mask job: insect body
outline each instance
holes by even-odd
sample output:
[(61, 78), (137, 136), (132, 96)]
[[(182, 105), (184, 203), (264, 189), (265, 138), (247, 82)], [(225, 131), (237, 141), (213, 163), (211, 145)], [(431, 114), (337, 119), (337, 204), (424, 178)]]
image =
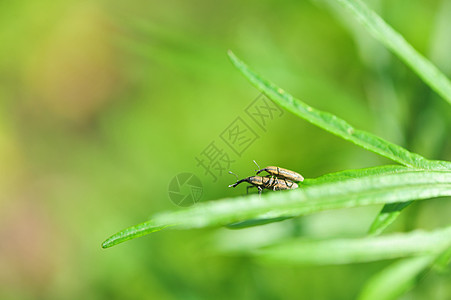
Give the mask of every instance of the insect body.
[(274, 166), (269, 166), (267, 167), (259, 170), (255, 170), (257, 171), (257, 175), (264, 171), (265, 171), (270, 174), (270, 175), (278, 178), (285, 179), (295, 182), (301, 182), (304, 180), (303, 176), (296, 172), (287, 169)]
[[(295, 189), (300, 186), (295, 182), (300, 182), (304, 180), (303, 176), (296, 172), (286, 169), (274, 166), (269, 166), (265, 168), (261, 169), (258, 165), (254, 159), (254, 162), (257, 166), (259, 170), (254, 170), (257, 172), (256, 176), (252, 176), (239, 180), (237, 175), (229, 171), (229, 173), (235, 175), (237, 178), (237, 182), (234, 184), (228, 186), (231, 187), (235, 187), (241, 183), (246, 182), (252, 184), (246, 188), (258, 187), (259, 195), (264, 189), (279, 190)], [(264, 171), (266, 171), (269, 175), (265, 176), (265, 177), (257, 175)]]
[(257, 187), (259, 191), (259, 195), (263, 189), (280, 190), (294, 189), (298, 188), (298, 184), (293, 182), (287, 182), (273, 177), (251, 176), (237, 181), (235, 184), (229, 185), (229, 187), (235, 187), (240, 184), (244, 182), (250, 183), (253, 186), (248, 186), (248, 188)]

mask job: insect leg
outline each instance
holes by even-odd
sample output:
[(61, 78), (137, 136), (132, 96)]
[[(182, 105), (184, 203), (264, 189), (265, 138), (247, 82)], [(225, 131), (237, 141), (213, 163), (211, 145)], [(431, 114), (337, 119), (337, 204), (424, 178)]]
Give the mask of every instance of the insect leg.
[(246, 189), (247, 193), (248, 195), (249, 193), (248, 191), (249, 189), (250, 188), (256, 187), (251, 185), (249, 187), (248, 185)]
[(268, 175), (264, 177), (269, 179), (268, 180), (264, 185), (264, 188), (271, 189), (275, 188), (274, 187), (274, 177), (272, 175)]
[(272, 177), (274, 178), (273, 191), (275, 191), (277, 186), (279, 183), (279, 179), (276, 177)]
[(288, 185), (288, 183), (285, 177), (284, 180), (287, 187), (291, 189), (292, 185), (293, 187), (293, 183), (294, 182), (288, 181), (291, 182), (291, 185)]

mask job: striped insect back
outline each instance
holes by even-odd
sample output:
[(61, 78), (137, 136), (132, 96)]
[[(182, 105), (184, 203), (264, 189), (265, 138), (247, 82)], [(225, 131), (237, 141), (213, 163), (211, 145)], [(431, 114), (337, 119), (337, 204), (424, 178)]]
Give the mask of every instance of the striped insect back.
[(264, 171), (273, 176), (278, 178), (285, 179), (295, 182), (301, 182), (304, 180), (303, 176), (296, 172), (283, 168), (275, 166), (269, 166), (265, 168), (261, 169), (258, 165), (254, 159), (254, 162), (257, 166), (260, 169), (255, 171), (257, 171), (257, 175)]

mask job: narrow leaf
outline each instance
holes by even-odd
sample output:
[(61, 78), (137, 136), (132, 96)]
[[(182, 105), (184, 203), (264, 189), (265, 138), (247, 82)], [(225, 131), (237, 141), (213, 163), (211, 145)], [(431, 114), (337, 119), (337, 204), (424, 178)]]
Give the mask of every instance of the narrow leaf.
[(386, 204), (370, 226), (369, 234), (374, 235), (378, 235), (383, 232), (383, 230), (389, 226), (398, 216), (404, 208), (411, 204), (413, 202), (406, 202), (402, 203), (398, 203)]
[(428, 60), (414, 49), (404, 38), (404, 37), (387, 24), (383, 19), (368, 7), (361, 0), (335, 0), (344, 7), (348, 9), (357, 20), (366, 27), (371, 34), (402, 60), (415, 72), (419, 75), (421, 79), (425, 82), (443, 98), (451, 104), (451, 83), (449, 79)]
[(326, 210), (380, 204), (403, 202), (451, 195), (451, 171), (432, 171), (410, 170), (397, 173), (351, 179), (330, 183), (321, 183), (290, 191), (282, 191), (270, 193), (261, 196), (255, 195), (245, 196), (201, 203), (183, 210), (157, 214), (151, 221), (127, 229), (116, 234), (105, 242), (105, 246), (111, 245), (156, 231), (168, 226), (183, 229), (225, 225), (252, 219), (265, 219), (292, 216), (298, 216)]
[[(376, 299), (387, 300), (396, 299), (414, 286), (420, 275), (426, 273), (432, 266), (437, 270), (444, 270), (448, 265), (451, 255), (449, 240), (441, 245), (438, 244), (433, 254), (426, 255), (408, 259), (405, 259), (390, 266), (374, 276), (365, 286), (360, 295), (359, 300), (371, 300)], [(448, 239), (444, 235), (443, 239)]]
[(451, 163), (444, 161), (436, 161), (428, 160), (416, 153), (412, 153), (397, 145), (389, 142), (368, 132), (356, 129), (345, 121), (332, 114), (318, 110), (297, 99), (272, 83), (264, 79), (254, 72), (229, 50), (229, 56), (232, 62), (255, 87), (277, 104), (296, 115), (321, 128), (355, 144), (406, 166), (424, 169), (446, 169), (451, 170)]
[(240, 229), (268, 224), (270, 223), (279, 222), (292, 218), (294, 216), (281, 216), (283, 217), (270, 218), (266, 219), (262, 218), (258, 219), (252, 219), (230, 224), (227, 224), (226, 227), (232, 229)]
[(358, 169), (353, 169), (331, 173), (312, 179), (307, 179), (303, 182), (303, 186), (316, 185), (322, 183), (328, 183), (337, 182), (345, 180), (358, 178), (372, 176), (382, 175), (397, 174), (405, 172), (409, 172), (413, 171), (412, 168), (408, 168), (403, 166), (395, 165), (388, 165), (382, 166), (368, 168)]
[(451, 258), (451, 247), (450, 247), (444, 251), (438, 256), (433, 266), (435, 270), (442, 272), (449, 272), (449, 265)]
[[(451, 170), (451, 162), (439, 161), (428, 160), (421, 156), (389, 142), (372, 134), (354, 128), (345, 121), (329, 113), (320, 111), (295, 98), (270, 82), (262, 78), (249, 68), (229, 50), (229, 56), (234, 64), (243, 74), (249, 81), (272, 100), (287, 110), (317, 126), (357, 145), (409, 167), (413, 167), (423, 169), (446, 169)], [(381, 232), (396, 219), (402, 209), (398, 206), (399, 210), (390, 212), (383, 212), (377, 217), (371, 227), (370, 233), (375, 234)], [(388, 207), (389, 210), (394, 207)]]
[(404, 234), (393, 234), (384, 236), (376, 237), (337, 239), (325, 239), (315, 240), (297, 239), (280, 243), (252, 251), (253, 254), (264, 261), (272, 261), (305, 264), (342, 264), (366, 262), (403, 257), (442, 253), (443, 249), (450, 247), (451, 241), (451, 227), (438, 230), (432, 232), (416, 231)]
[[(389, 165), (387, 166), (383, 166), (370, 168), (349, 170), (332, 173), (324, 175), (314, 179), (307, 179), (302, 183), (303, 187), (314, 185), (321, 183), (328, 183), (367, 176), (373, 176), (385, 174), (391, 174), (412, 171), (412, 169), (401, 166), (393, 166)], [(239, 229), (256, 226), (267, 224), (275, 222), (278, 222), (295, 217), (296, 216), (283, 216), (285, 217), (280, 217), (265, 219), (253, 219), (227, 225), (228, 228), (233, 229)]]
[[(382, 18), (369, 8), (361, 0), (335, 0), (349, 11), (359, 22), (365, 26), (372, 35), (406, 63), (410, 67), (433, 89), (446, 100), (451, 104), (451, 83), (447, 77), (441, 72), (428, 60), (420, 54), (397, 32), (385, 22)], [(370, 229), (370, 234), (378, 234), (382, 231), (397, 218), (403, 208), (408, 205), (408, 203), (401, 206), (393, 206), (385, 207), (374, 221)]]
[(171, 225), (154, 226), (152, 221), (148, 221), (143, 223), (130, 227), (119, 232), (113, 235), (106, 240), (102, 244), (102, 248), (108, 248), (113, 246), (131, 239), (146, 235), (155, 232), (159, 231)]
[(430, 266), (435, 258), (435, 255), (426, 255), (428, 256), (423, 256), (405, 259), (391, 265), (375, 276), (366, 284), (360, 295), (359, 300), (387, 300), (396, 299), (415, 285), (417, 277)]

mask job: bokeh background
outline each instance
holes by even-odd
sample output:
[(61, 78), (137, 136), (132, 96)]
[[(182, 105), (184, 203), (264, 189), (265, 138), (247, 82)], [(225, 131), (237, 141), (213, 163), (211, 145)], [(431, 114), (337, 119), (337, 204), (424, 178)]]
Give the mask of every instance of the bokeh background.
[[(236, 178), (224, 172), (215, 180), (197, 163), (196, 158), (213, 142), (233, 160), (228, 167), (241, 177), (252, 175), (254, 169), (253, 158), (261, 165), (277, 165), (295, 170), (310, 178), (341, 170), (374, 166), (390, 162), (327, 133), (285, 112), (281, 117), (273, 118), (263, 130), (246, 117), (245, 109), (259, 94), (229, 62), (226, 50), (231, 50), (261, 74), (314, 107), (334, 113), (359, 128), (367, 130), (429, 158), (451, 160), (451, 108), (397, 58), (390, 54), (343, 10), (325, 1), (129, 1), (1, 1), (0, 6), (0, 299), (354, 299), (365, 282), (391, 262), (336, 266), (298, 266), (263, 264), (248, 257), (227, 255), (214, 250), (218, 241), (232, 243), (244, 232), (248, 239), (276, 236), (351, 236), (364, 234), (380, 207), (333, 211), (243, 231), (221, 229), (161, 232), (104, 250), (99, 246), (106, 237), (125, 227), (145, 221), (155, 212), (180, 209), (168, 198), (168, 183), (180, 172), (191, 172), (201, 180), (203, 187), (202, 202), (245, 193), (245, 188), (227, 189)], [(418, 50), (429, 58), (447, 75), (451, 76), (451, 3), (447, 0), (365, 1), (379, 13)], [(451, 207), (446, 198), (412, 204), (387, 231), (406, 231), (418, 228), (431, 229), (448, 224)], [(230, 151), (219, 136), (238, 117), (242, 117), (260, 137), (239, 156)], [(451, 299), (450, 275), (430, 273), (404, 299)]]

